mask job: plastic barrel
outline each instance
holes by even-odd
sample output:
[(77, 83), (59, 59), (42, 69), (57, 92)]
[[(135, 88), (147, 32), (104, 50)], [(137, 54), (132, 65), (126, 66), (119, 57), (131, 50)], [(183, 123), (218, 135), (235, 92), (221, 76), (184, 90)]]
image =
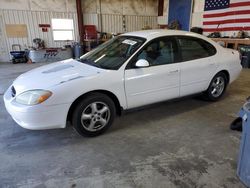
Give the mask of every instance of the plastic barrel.
[(84, 53), (84, 45), (82, 45), (78, 43), (74, 45), (74, 58), (77, 59), (81, 57)]
[(237, 174), (242, 182), (248, 187), (250, 187), (250, 102), (246, 102), (248, 103), (245, 103), (241, 110), (239, 114), (242, 119), (242, 130), (243, 128), (240, 146), (240, 151), (238, 160), (237, 173)]
[(241, 63), (243, 68), (250, 68), (250, 46), (248, 45), (240, 45), (239, 48), (240, 54), (241, 52), (242, 58)]

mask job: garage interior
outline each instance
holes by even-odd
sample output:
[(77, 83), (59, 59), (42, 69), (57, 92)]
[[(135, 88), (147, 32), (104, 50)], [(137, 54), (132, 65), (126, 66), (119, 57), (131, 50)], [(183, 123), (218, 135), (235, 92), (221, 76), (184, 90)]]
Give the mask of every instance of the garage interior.
[[(141, 108), (126, 111), (122, 116), (117, 117), (112, 127), (103, 135), (91, 138), (82, 137), (73, 130), (72, 126), (62, 129), (35, 131), (27, 130), (17, 125), (5, 109), (3, 99), (4, 92), (20, 74), (38, 67), (58, 61), (70, 58), (76, 58), (115, 36), (123, 33), (145, 29), (168, 29), (172, 26), (185, 30), (185, 24), (190, 28), (202, 28), (205, 0), (190, 0), (189, 5), (186, 0), (183, 6), (180, 0), (180, 7), (185, 6), (190, 8), (188, 23), (180, 23), (176, 26), (176, 20), (181, 22), (183, 15), (178, 8), (173, 12), (171, 0), (24, 0), (0, 0), (0, 152), (0, 187), (82, 187), (91, 188), (140, 187), (146, 188), (161, 187), (205, 187), (224, 188), (245, 187), (236, 174), (242, 132), (230, 130), (230, 125), (233, 120), (238, 117), (238, 113), (250, 93), (250, 38), (249, 26), (243, 33), (239, 30), (227, 31), (219, 30), (214, 39), (223, 46), (239, 50), (242, 55), (242, 64), (243, 68), (239, 78), (233, 84), (229, 86), (223, 98), (217, 102), (210, 102), (202, 100), (200, 96), (193, 96), (155, 104)], [(203, 35), (211, 34), (210, 30), (204, 30)], [(61, 28), (63, 24), (57, 27), (60, 22), (65, 23), (66, 27)], [(19, 52), (14, 55), (9, 52)]]

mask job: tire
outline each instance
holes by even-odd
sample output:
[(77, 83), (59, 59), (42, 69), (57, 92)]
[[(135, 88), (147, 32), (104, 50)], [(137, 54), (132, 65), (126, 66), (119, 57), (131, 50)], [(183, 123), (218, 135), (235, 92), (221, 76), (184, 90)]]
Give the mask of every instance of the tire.
[(92, 137), (97, 136), (105, 132), (112, 124), (116, 114), (116, 109), (113, 100), (106, 95), (101, 93), (94, 93), (85, 97), (76, 107), (73, 113), (72, 120), (72, 122), (73, 126), (78, 133), (83, 136)]
[(216, 74), (212, 80), (208, 88), (205, 92), (205, 97), (210, 101), (217, 101), (222, 97), (225, 92), (226, 88), (227, 88), (228, 80), (225, 74), (221, 72), (217, 74)]

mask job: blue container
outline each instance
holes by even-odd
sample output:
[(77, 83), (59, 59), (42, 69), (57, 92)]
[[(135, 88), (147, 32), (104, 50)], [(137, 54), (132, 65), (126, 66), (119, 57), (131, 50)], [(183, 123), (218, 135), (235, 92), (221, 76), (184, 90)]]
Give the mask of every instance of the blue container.
[(246, 102), (239, 112), (239, 114), (242, 119), (242, 134), (240, 148), (240, 152), (238, 162), (237, 174), (242, 182), (248, 187), (250, 187), (250, 101)]
[(79, 59), (84, 53), (84, 46), (78, 43), (75, 44), (73, 50), (74, 48), (74, 57), (75, 59)]

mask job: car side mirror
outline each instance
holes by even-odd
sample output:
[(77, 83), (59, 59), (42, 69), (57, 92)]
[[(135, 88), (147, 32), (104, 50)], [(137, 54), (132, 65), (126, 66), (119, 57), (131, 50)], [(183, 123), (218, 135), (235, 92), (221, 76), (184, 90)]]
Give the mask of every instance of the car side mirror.
[(139, 68), (142, 68), (149, 67), (149, 62), (147, 60), (143, 59), (139, 59), (136, 63), (135, 66)]

